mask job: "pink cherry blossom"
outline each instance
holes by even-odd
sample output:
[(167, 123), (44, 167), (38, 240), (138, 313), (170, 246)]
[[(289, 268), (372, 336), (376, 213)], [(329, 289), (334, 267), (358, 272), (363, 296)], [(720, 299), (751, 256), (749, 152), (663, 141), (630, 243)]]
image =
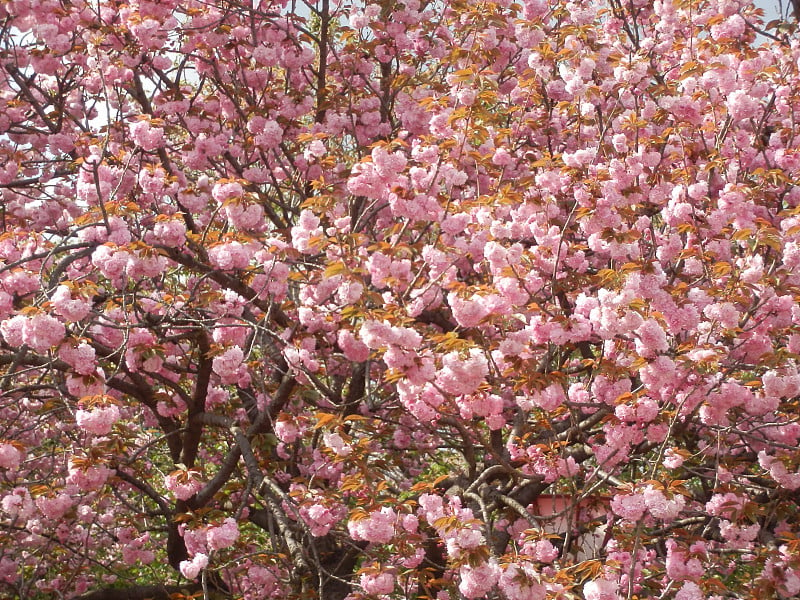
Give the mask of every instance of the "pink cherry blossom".
[(8, 443), (2, 442), (0, 445), (0, 467), (14, 471), (19, 467), (24, 455), (14, 446)]
[(350, 360), (354, 362), (364, 362), (369, 356), (369, 349), (366, 344), (357, 339), (351, 331), (343, 329), (338, 332), (338, 342), (345, 356)]
[(184, 577), (191, 580), (197, 578), (201, 571), (207, 567), (209, 563), (209, 558), (206, 554), (198, 553), (189, 560), (182, 561), (180, 564), (180, 570)]
[(611, 502), (611, 506), (614, 512), (621, 517), (629, 521), (638, 521), (645, 514), (646, 506), (644, 499), (640, 494), (631, 494), (627, 495), (615, 495)]
[(112, 429), (114, 424), (121, 419), (120, 409), (114, 404), (109, 404), (104, 406), (96, 406), (89, 410), (79, 409), (76, 413), (76, 423), (88, 432), (94, 435), (107, 435)]
[(91, 309), (91, 305), (89, 301), (83, 298), (74, 298), (66, 285), (59, 285), (56, 289), (51, 298), (56, 313), (68, 321), (80, 321), (87, 316)]
[(156, 243), (169, 247), (179, 247), (184, 243), (186, 234), (186, 225), (177, 219), (162, 219), (157, 221), (153, 229), (153, 237)]
[(481, 597), (488, 593), (497, 582), (500, 576), (500, 570), (497, 564), (493, 560), (474, 567), (466, 565), (461, 567), (459, 571), (460, 579), (458, 588), (465, 598), (472, 599)]
[(57, 520), (61, 519), (66, 512), (75, 505), (75, 501), (68, 495), (63, 492), (51, 498), (46, 496), (39, 496), (35, 501), (36, 505), (44, 516), (51, 519)]
[(333, 526), (339, 519), (337, 515), (327, 507), (319, 504), (314, 504), (302, 507), (300, 513), (309, 526), (311, 534), (316, 537), (321, 537), (327, 535)]
[(662, 491), (651, 486), (647, 486), (642, 493), (645, 505), (648, 511), (653, 517), (667, 521), (674, 520), (684, 507), (685, 503), (685, 498), (677, 494), (669, 499)]
[(223, 383), (230, 383), (234, 381), (238, 381), (242, 373), (242, 365), (244, 358), (244, 352), (239, 346), (232, 346), (224, 351), (221, 355), (214, 358), (212, 367), (215, 373), (220, 376)]
[(383, 507), (378, 511), (371, 512), (368, 517), (355, 520), (351, 519), (348, 523), (348, 529), (355, 539), (384, 544), (390, 542), (394, 536), (397, 517), (396, 513), (391, 509), (387, 507)]
[(620, 598), (619, 591), (619, 586), (617, 582), (607, 579), (601, 578), (588, 581), (583, 587), (583, 591), (584, 595), (587, 600), (617, 600)]
[(153, 127), (148, 121), (142, 120), (134, 123), (130, 126), (130, 131), (133, 141), (145, 151), (152, 151), (164, 145), (165, 141), (164, 132), (163, 128), (157, 127)]
[(363, 588), (366, 593), (374, 595), (388, 594), (394, 590), (396, 577), (393, 573), (384, 572), (375, 574), (368, 573), (362, 574), (359, 581), (359, 585)]
[(737, 120), (741, 120), (751, 118), (755, 116), (759, 110), (760, 106), (758, 100), (749, 95), (745, 90), (735, 90), (729, 95), (726, 103), (730, 116)]
[(167, 489), (174, 493), (176, 498), (186, 501), (203, 488), (203, 483), (199, 476), (199, 473), (191, 471), (178, 471), (164, 476), (164, 484)]
[(669, 347), (667, 338), (665, 332), (657, 322), (653, 319), (648, 319), (641, 324), (636, 330), (637, 340), (637, 351), (644, 356), (652, 356), (657, 353), (666, 352)]
[(482, 298), (476, 295), (469, 299), (464, 300), (452, 293), (448, 295), (448, 301), (453, 312), (453, 316), (457, 323), (462, 327), (473, 327), (479, 324), (489, 313), (486, 303)]
[(76, 345), (69, 343), (61, 345), (59, 349), (59, 357), (71, 366), (77, 374), (86, 375), (94, 373), (97, 367), (96, 360), (96, 352), (90, 345), (85, 342), (81, 342)]
[(35, 352), (43, 353), (55, 346), (64, 338), (66, 331), (65, 326), (55, 318), (43, 313), (37, 313), (30, 317), (17, 316), (6, 320), (0, 325), (0, 332), (9, 344), (17, 345), (28, 344)]
[(292, 228), (292, 241), (295, 248), (304, 253), (309, 254), (314, 251), (314, 247), (311, 242), (322, 235), (322, 230), (319, 226), (320, 221), (311, 211), (305, 210), (301, 214), (298, 224)]
[(234, 544), (239, 537), (239, 531), (236, 522), (233, 518), (226, 518), (221, 525), (209, 528), (207, 532), (207, 542), (209, 550), (218, 550), (230, 547)]
[(291, 444), (296, 440), (300, 433), (300, 431), (296, 424), (289, 420), (281, 419), (276, 422), (275, 427), (275, 434), (283, 442)]
[(472, 348), (466, 357), (462, 357), (459, 353), (448, 353), (442, 359), (442, 368), (437, 374), (436, 382), (445, 392), (456, 395), (472, 393), (478, 388), (488, 374), (488, 365), (484, 356), (480, 350)]
[(691, 581), (686, 581), (675, 595), (676, 600), (705, 600), (707, 597), (696, 583)]
[(24, 520), (33, 515), (34, 509), (34, 503), (27, 489), (21, 487), (17, 487), (12, 490), (0, 500), (0, 509), (11, 517)]

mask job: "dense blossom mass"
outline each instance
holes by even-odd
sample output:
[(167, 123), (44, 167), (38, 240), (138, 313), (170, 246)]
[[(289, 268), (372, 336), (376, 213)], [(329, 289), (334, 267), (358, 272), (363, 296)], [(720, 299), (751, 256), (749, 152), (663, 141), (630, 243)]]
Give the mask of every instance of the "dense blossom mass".
[(153, 598), (460, 600), (797, 598), (800, 588), (800, 42), (790, 23), (764, 24), (761, 12), (744, 0), (381, 0), (367, 4), (353, 0), (1, 0), (0, 13), (0, 597), (27, 600)]

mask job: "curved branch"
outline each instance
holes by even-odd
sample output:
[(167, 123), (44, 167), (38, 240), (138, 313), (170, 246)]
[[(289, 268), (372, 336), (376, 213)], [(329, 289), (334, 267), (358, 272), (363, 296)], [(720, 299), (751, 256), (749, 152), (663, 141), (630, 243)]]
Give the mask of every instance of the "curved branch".
[(202, 586), (199, 582), (183, 585), (135, 585), (124, 588), (107, 588), (95, 591), (79, 596), (73, 598), (73, 600), (171, 600), (175, 594), (182, 594), (186, 596), (190, 595), (202, 590)]

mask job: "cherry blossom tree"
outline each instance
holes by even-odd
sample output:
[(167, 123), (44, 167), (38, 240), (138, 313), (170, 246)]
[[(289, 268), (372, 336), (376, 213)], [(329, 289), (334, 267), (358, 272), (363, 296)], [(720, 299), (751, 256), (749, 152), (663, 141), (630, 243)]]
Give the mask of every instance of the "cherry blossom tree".
[(473, 600), (795, 597), (800, 593), (800, 43), (788, 23), (766, 30), (760, 10), (744, 0), (496, 0), (379, 0), (375, 3), (279, 0), (3, 0), (0, 17), (0, 596), (24, 599), (269, 598)]

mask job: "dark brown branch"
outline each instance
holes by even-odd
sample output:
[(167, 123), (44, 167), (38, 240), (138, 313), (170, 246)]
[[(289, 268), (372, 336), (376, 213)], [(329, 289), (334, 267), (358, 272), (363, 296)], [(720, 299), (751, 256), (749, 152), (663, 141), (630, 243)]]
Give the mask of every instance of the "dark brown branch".
[(318, 44), (319, 50), (319, 67), (317, 73), (316, 108), (315, 123), (323, 123), (325, 119), (326, 111), (325, 105), (327, 92), (326, 88), (328, 53), (329, 24), (331, 18), (329, 4), (329, 0), (323, 0), (321, 10), (319, 14), (320, 22), (320, 31)]
[(280, 327), (290, 327), (294, 324), (283, 311), (258, 298), (258, 293), (231, 274), (222, 272), (206, 264), (199, 262), (193, 257), (172, 248), (160, 247), (172, 260), (194, 271), (205, 275), (218, 284), (236, 293), (252, 303), (275, 321)]
[(91, 592), (80, 596), (74, 597), (73, 600), (171, 600), (174, 594), (182, 593), (187, 596), (203, 589), (201, 583), (192, 583), (181, 586), (175, 585), (163, 586), (165, 585), (136, 585), (124, 588), (108, 588)]
[(115, 472), (116, 477), (142, 492), (153, 500), (158, 505), (160, 509), (166, 513), (170, 513), (170, 508), (165, 499), (159, 494), (148, 484), (117, 468)]
[(31, 186), (35, 184), (42, 184), (43, 182), (73, 174), (74, 170), (73, 168), (61, 168), (63, 169), (58, 169), (51, 173), (43, 173), (42, 175), (34, 176), (22, 179), (17, 179), (7, 183), (0, 183), (0, 189), (3, 188), (11, 189)]
[(106, 381), (108, 386), (132, 397), (136, 399), (149, 408), (158, 421), (160, 427), (165, 435), (171, 458), (175, 463), (180, 462), (181, 448), (181, 443), (177, 436), (172, 434), (179, 430), (179, 426), (173, 419), (165, 417), (159, 414), (156, 407), (157, 403), (152, 390), (144, 381), (144, 379), (129, 373), (134, 382), (125, 381), (116, 376), (111, 378)]
[(189, 406), (186, 432), (183, 437), (182, 463), (189, 468), (193, 467), (196, 459), (202, 435), (203, 427), (202, 421), (194, 419), (205, 412), (205, 403), (212, 370), (212, 361), (209, 355), (210, 347), (207, 335), (204, 331), (199, 331), (197, 336), (198, 340), (198, 370), (192, 402)]
[(188, 501), (188, 505), (194, 509), (201, 507), (208, 503), (219, 490), (227, 483), (237, 467), (239, 459), (241, 456), (241, 451), (237, 444), (232, 446), (216, 474), (197, 494)]
[(60, 127), (49, 119), (45, 111), (45, 108), (39, 101), (32, 92), (30, 88), (31, 78), (27, 80), (23, 77), (18, 68), (12, 64), (6, 64), (5, 69), (14, 81), (20, 87), (20, 92), (30, 104), (34, 110), (51, 133), (58, 133)]

